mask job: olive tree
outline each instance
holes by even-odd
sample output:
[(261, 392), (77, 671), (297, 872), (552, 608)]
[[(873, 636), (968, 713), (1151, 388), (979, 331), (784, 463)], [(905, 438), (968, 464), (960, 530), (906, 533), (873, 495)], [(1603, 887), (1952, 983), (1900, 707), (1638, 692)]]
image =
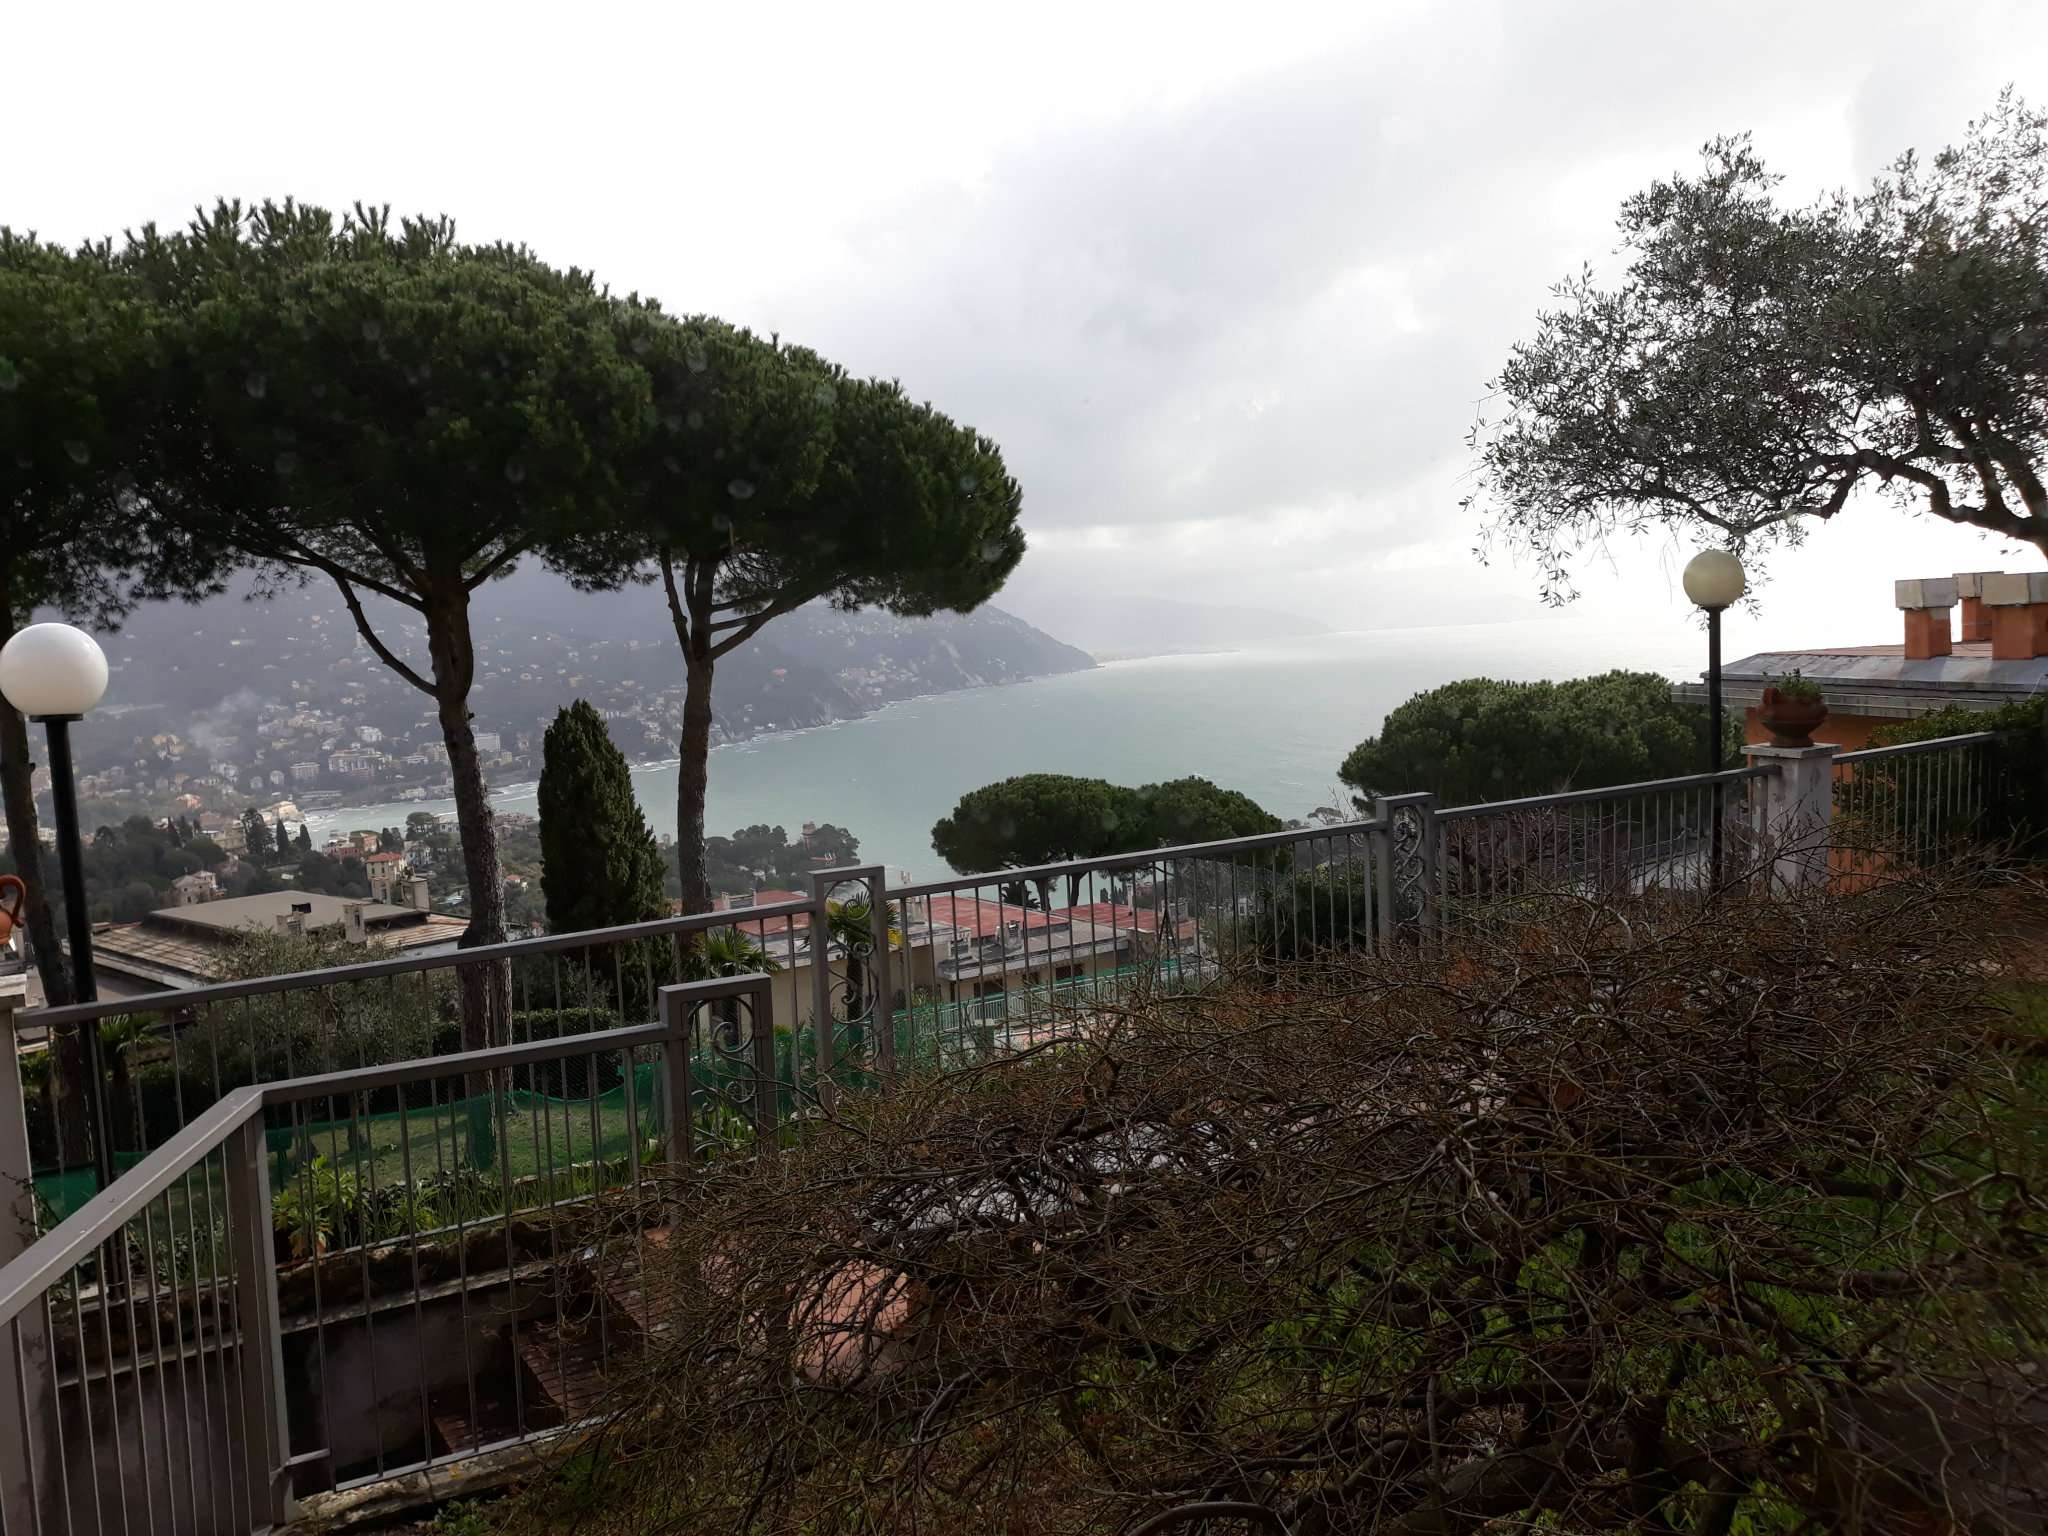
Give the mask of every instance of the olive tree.
[[(585, 273), (551, 269), (522, 248), (460, 246), (447, 219), (400, 222), (361, 207), (337, 221), (322, 210), (283, 204), (243, 211), (229, 204), (168, 239), (148, 229), (130, 244), (130, 260), (175, 308), (182, 383), (169, 510), (240, 550), (280, 581), (325, 577), (334, 583), (364, 640), (386, 666), (433, 701), (449, 756), (471, 912), (465, 948), (503, 940), (503, 876), (468, 704), (478, 665), (469, 619), (472, 594), (531, 555), (573, 572), (582, 547), (575, 538), (601, 511), (613, 460), (645, 430), (646, 376), (616, 352), (608, 302)], [(419, 616), (427, 655), (405, 655), (364, 606), (371, 595)], [(504, 1028), (510, 1003), (501, 995), (465, 999), (466, 1043), (474, 1047)]]
[(906, 615), (970, 610), (994, 594), (1022, 555), (1025, 541), (1016, 521), (1022, 496), (993, 442), (906, 396), (896, 383), (855, 379), (811, 353), (706, 318), (676, 319), (648, 302), (626, 301), (613, 309), (622, 352), (644, 370), (652, 391), (651, 427), (616, 464), (623, 515), (606, 547), (618, 577), (651, 571), (660, 581), (687, 672), (679, 768), (677, 842), (684, 911), (708, 910), (710, 897), (704, 854), (704, 813), (716, 664), (781, 614), (820, 599), (847, 610), (873, 604)]
[(1809, 518), (1831, 519), (1871, 491), (1896, 506), (2048, 550), (2048, 233), (2040, 214), (2048, 189), (2048, 117), (2008, 94), (1953, 147), (1924, 162), (1908, 152), (1858, 196), (1838, 193), (1792, 207), (1745, 135), (1708, 144), (1701, 173), (1657, 182), (1624, 204), (1618, 221), (1626, 269), (1609, 285), (1587, 269), (1558, 285), (1556, 302), (1492, 383), (1493, 405), (1474, 433), (1477, 487), (1468, 503), (1485, 517), (1490, 535), (1538, 561), (1547, 598), (1570, 598), (1572, 555), (1615, 534), (1671, 526), (1741, 547), (1753, 565), (1772, 544), (1798, 540)]

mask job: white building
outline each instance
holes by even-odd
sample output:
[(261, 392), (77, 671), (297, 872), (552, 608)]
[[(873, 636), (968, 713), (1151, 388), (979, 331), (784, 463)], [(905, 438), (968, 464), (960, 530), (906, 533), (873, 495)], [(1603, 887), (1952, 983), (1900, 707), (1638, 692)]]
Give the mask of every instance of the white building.
[(179, 877), (171, 882), (177, 907), (186, 907), (220, 899), (224, 893), (215, 875), (210, 871), (199, 871)]
[(289, 771), (291, 781), (299, 783), (317, 781), (321, 772), (321, 765), (315, 761), (301, 761), (291, 765)]

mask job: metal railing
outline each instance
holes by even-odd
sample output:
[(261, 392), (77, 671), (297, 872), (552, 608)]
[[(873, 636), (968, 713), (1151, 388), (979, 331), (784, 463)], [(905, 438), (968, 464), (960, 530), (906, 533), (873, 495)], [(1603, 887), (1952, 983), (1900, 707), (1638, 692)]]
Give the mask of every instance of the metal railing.
[[(809, 966), (814, 899), (808, 898), (580, 933), (554, 935), (432, 955), (388, 959), (35, 1011), (20, 1018), (29, 1137), (38, 1194), (57, 1218), (78, 1207), (95, 1188), (83, 1030), (98, 1030), (112, 1165), (118, 1170), (132, 1164), (235, 1088), (490, 1045), (517, 1044), (652, 1021), (660, 988), (709, 976), (761, 970), (787, 975)], [(851, 872), (880, 887), (881, 870)]]
[(1447, 910), (1541, 889), (1578, 888), (1610, 895), (1699, 894), (1719, 886), (1726, 870), (1745, 868), (1753, 851), (1757, 789), (1777, 772), (1773, 765), (1759, 764), (1712, 773), (1584, 791), (1457, 807), (1433, 813), (1440, 836), (1434, 877)]
[(885, 892), (890, 930), (885, 983), (896, 1028), (893, 1055), (925, 1065), (948, 1064), (1018, 1039), (1039, 1042), (1064, 1030), (1085, 1032), (1095, 1017), (1142, 990), (1196, 990), (1239, 968), (1344, 950), (1375, 950), (1393, 942), (1404, 908), (1396, 888), (1391, 823), (1384, 817), (911, 884)]
[(2007, 784), (2009, 734), (1978, 732), (1837, 754), (1832, 763), (1832, 837), (1837, 868), (1935, 864), (1999, 836), (1999, 830), (1986, 825), (1990, 812), (2012, 800), (2016, 786)]
[(603, 1194), (641, 1195), (650, 1174), (688, 1167), (711, 1149), (774, 1136), (780, 1113), (772, 1079), (769, 976), (758, 974), (663, 987), (655, 1023), (234, 1088), (0, 1273), (0, 1532), (256, 1532), (283, 1521), (288, 1496), (370, 1482), (553, 1434), (593, 1413), (607, 1373), (658, 1324), (653, 1288), (642, 1283), (665, 1209), (657, 1199), (630, 1199), (609, 1251), (569, 1243), (563, 1216)]

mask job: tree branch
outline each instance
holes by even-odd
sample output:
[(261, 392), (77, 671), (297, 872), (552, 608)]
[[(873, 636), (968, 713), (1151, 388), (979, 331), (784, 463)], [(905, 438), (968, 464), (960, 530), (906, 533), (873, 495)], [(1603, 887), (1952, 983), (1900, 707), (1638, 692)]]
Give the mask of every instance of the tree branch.
[(680, 645), (688, 656), (691, 645), (691, 626), (679, 592), (675, 576), (671, 546), (664, 544), (658, 549), (657, 558), (673, 626)]
[[(263, 556), (288, 564), (319, 571), (339, 583), (352, 584), (423, 613), (425, 604), (418, 596), (350, 566), (346, 566), (291, 537), (260, 545)], [(244, 540), (251, 548), (259, 548), (258, 540)]]
[(334, 579), (359, 632), (383, 662), (403, 679), (427, 695), (438, 699), (438, 691), (435, 686), (392, 652), (372, 627), (349, 579), (337, 572), (330, 572)]
[[(533, 547), (534, 541), (531, 537), (513, 541), (499, 554), (484, 564), (476, 574), (466, 579), (465, 585), (468, 590), (474, 590), (507, 566), (515, 562)], [(466, 553), (462, 560), (464, 564), (488, 545), (488, 540)]]
[(726, 630), (732, 631), (723, 639), (712, 647), (712, 656), (721, 657), (749, 639), (775, 618), (792, 611), (820, 595), (820, 590), (792, 590), (775, 599), (767, 606), (741, 618), (718, 621), (710, 626), (713, 631)]

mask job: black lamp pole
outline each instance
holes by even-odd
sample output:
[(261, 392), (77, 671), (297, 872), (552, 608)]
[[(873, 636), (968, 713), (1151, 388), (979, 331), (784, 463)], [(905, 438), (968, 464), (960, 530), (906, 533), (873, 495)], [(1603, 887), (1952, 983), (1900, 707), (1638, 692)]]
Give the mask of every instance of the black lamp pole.
[[(1722, 759), (1724, 726), (1721, 663), (1721, 608), (1707, 608), (1708, 640), (1708, 677), (1710, 732), (1707, 756), (1709, 773), (1718, 773), (1723, 766)], [(1723, 818), (1722, 785), (1717, 779), (1712, 788), (1711, 869), (1712, 888), (1718, 890), (1721, 883), (1723, 867)]]
[[(79, 715), (46, 715), (30, 717), (47, 727), (53, 802), (70, 951), (74, 1001), (82, 1004), (96, 1001), (90, 922), (84, 886), (81, 841), (68, 727)], [(97, 1023), (89, 1022), (80, 1025), (90, 1082), (85, 1104), (99, 1188), (109, 1187), (113, 1177), (112, 1151), (109, 1139), (111, 1121), (105, 1097), (105, 1076)]]

